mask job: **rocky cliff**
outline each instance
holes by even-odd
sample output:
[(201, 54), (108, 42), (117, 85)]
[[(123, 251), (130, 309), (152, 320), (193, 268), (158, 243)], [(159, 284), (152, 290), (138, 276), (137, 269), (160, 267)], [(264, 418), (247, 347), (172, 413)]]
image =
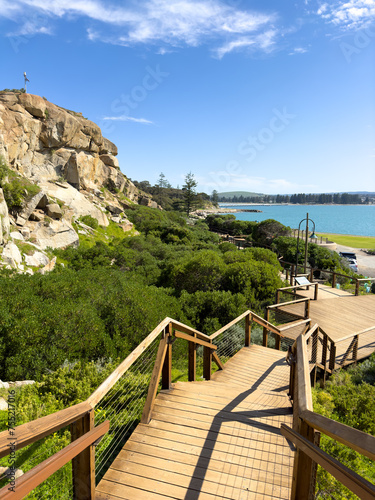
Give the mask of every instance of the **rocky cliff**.
[(10, 181), (7, 176), (0, 184), (0, 243), (3, 247), (2, 260), (11, 267), (23, 266), (24, 259), (19, 257), (11, 240), (28, 241), (35, 245), (38, 251), (48, 247), (59, 248), (79, 244), (78, 234), (71, 223), (78, 223), (82, 216), (91, 216), (102, 226), (108, 226), (111, 219), (126, 231), (132, 227), (123, 214), (123, 209), (134, 203), (156, 206), (149, 196), (139, 190), (120, 170), (117, 155), (117, 146), (103, 136), (99, 127), (79, 113), (62, 108), (37, 95), (2, 91), (0, 95), (0, 158), (4, 159), (12, 175), (36, 187), (32, 196), (26, 196), (21, 207), (12, 208), (7, 205), (3, 192)]

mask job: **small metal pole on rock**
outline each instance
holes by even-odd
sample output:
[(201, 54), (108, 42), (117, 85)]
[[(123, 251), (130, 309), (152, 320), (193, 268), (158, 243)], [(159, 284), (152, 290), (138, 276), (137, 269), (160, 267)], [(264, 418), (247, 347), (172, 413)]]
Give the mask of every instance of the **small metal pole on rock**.
[(26, 94), (27, 90), (27, 82), (29, 82), (29, 80), (26, 75), (26, 72), (24, 72), (24, 90)]

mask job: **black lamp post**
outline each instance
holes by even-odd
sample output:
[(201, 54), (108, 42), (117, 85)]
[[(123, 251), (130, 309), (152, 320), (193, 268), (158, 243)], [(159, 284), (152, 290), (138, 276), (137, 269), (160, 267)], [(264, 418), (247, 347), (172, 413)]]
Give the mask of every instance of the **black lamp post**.
[(299, 243), (300, 227), (302, 222), (306, 221), (305, 247), (304, 266), (304, 273), (306, 273), (307, 264), (308, 246), (308, 230), (309, 222), (313, 222), (313, 232), (311, 236), (311, 238), (317, 239), (315, 238), (317, 238), (315, 234), (315, 222), (311, 219), (309, 219), (309, 215), (307, 212), (306, 218), (302, 219), (299, 224), (298, 229), (297, 246), (296, 257), (296, 261), (295, 276), (297, 276), (298, 265), (299, 247)]

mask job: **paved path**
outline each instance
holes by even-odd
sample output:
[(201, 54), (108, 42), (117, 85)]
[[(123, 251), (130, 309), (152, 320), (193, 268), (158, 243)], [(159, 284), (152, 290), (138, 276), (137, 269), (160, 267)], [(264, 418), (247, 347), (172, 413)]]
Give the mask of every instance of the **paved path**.
[(357, 255), (358, 272), (363, 275), (367, 277), (371, 277), (375, 278), (375, 255), (369, 255), (360, 249), (356, 248), (349, 247), (341, 245), (337, 245), (337, 252), (353, 252)]

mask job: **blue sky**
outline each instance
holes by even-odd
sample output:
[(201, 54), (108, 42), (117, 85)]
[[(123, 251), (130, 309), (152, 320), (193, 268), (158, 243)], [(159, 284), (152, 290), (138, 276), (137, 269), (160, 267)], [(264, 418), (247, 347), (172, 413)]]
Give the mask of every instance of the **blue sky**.
[(29, 77), (28, 92), (40, 95), (59, 105), (78, 111), (101, 126), (104, 135), (118, 145), (121, 170), (130, 178), (155, 183), (162, 171), (173, 186), (182, 185), (186, 174), (191, 171), (199, 182), (199, 189), (207, 192), (237, 190), (271, 193), (354, 191), (360, 190), (375, 191), (375, 108), (374, 104), (375, 0), (324, 1), (172, 0), (116, 1), (76, 0), (0, 0), (0, 39), (1, 63), (0, 88), (22, 88), (24, 70)]

